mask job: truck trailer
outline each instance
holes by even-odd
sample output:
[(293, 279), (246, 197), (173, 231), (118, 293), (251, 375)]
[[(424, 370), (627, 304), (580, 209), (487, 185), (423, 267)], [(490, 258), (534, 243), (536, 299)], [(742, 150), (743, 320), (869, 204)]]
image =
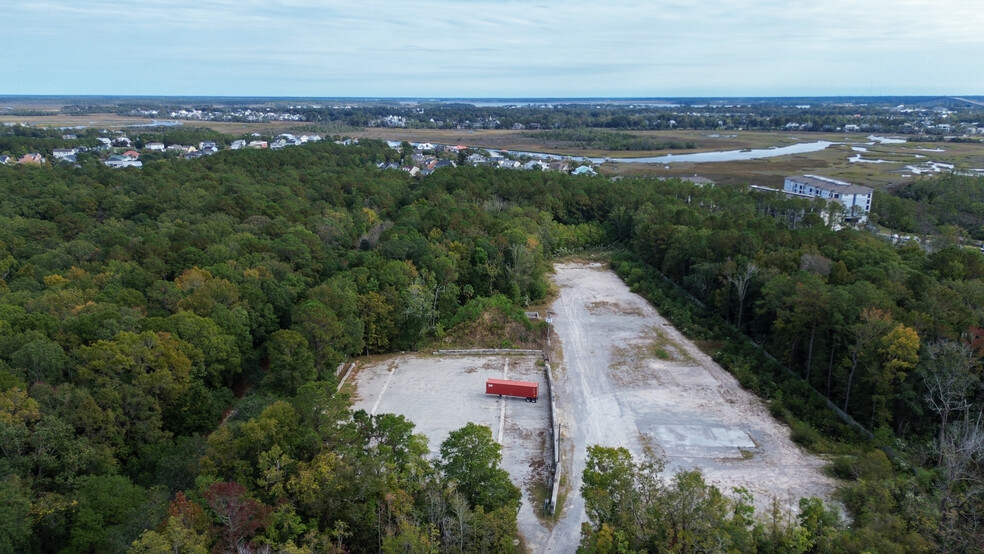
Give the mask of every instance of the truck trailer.
[(534, 382), (520, 381), (489, 378), (486, 384), (486, 394), (495, 394), (500, 397), (504, 396), (512, 396), (525, 398), (527, 402), (536, 402), (538, 397), (538, 383)]

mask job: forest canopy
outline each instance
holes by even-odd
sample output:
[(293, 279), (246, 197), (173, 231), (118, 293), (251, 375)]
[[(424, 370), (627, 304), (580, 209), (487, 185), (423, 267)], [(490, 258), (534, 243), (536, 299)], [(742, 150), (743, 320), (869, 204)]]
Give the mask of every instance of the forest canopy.
[[(790, 423), (799, 442), (842, 455), (834, 469), (853, 483), (842, 499), (855, 527), (830, 526), (825, 507), (808, 506), (815, 528), (839, 535), (829, 543), (850, 552), (890, 543), (904, 549), (965, 549), (980, 543), (982, 450), (970, 448), (982, 436), (980, 366), (984, 318), (984, 255), (942, 234), (935, 246), (895, 245), (865, 231), (829, 228), (814, 203), (728, 187), (701, 188), (676, 180), (577, 178), (561, 174), (464, 167), (443, 169), (421, 179), (375, 166), (401, 153), (373, 140), (347, 147), (326, 141), (278, 151), (231, 150), (195, 161), (156, 160), (140, 169), (0, 165), (0, 551), (222, 551), (266, 547), (285, 552), (510, 550), (516, 534), (516, 492), (487, 497), (466, 476), (469, 457), (482, 456), (489, 479), (502, 481), (495, 444), (481, 428), (463, 428), (431, 459), (411, 423), (399, 416), (351, 412), (346, 397), (333, 393), (336, 366), (354, 355), (418, 349), (492, 308), (508, 315), (547, 296), (550, 259), (587, 248), (611, 248), (615, 267), (634, 289), (647, 294), (681, 329), (697, 338), (722, 342), (717, 358)], [(654, 544), (601, 503), (585, 542), (620, 538), (635, 549)], [(844, 411), (896, 455), (895, 462), (874, 456), (861, 433), (838, 418), (832, 406)], [(697, 476), (685, 475), (662, 495), (700, 489), (715, 510), (725, 506)], [(616, 452), (594, 451), (621, 459), (630, 489), (648, 470)], [(898, 196), (924, 210), (927, 182)], [(759, 365), (753, 339), (776, 357)], [(720, 525), (754, 525), (736, 516), (721, 517)], [(938, 222), (962, 228), (964, 218)]]

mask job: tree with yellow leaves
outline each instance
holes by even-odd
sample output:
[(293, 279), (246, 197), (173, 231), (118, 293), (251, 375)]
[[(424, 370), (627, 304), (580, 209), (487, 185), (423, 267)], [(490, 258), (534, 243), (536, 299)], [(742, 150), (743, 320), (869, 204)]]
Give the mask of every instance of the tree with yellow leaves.
[(909, 372), (916, 367), (919, 357), (920, 338), (917, 332), (912, 328), (900, 323), (881, 338), (878, 352), (882, 359), (880, 370), (871, 375), (875, 392), (872, 396), (872, 423), (874, 427), (888, 426), (892, 421), (893, 414), (891, 404), (896, 397), (898, 385), (904, 382)]

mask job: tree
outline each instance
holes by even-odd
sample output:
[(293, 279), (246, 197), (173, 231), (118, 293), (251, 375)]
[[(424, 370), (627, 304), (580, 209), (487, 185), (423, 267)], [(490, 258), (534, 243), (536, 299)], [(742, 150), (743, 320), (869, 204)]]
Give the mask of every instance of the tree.
[(247, 496), (246, 488), (236, 482), (222, 482), (212, 484), (202, 495), (220, 522), (222, 529), (222, 537), (228, 549), (234, 551), (242, 551), (252, 536), (267, 523), (271, 508)]
[(451, 432), (440, 448), (440, 458), (436, 464), (444, 475), (467, 500), (474, 507), (480, 506), (487, 512), (492, 512), (501, 507), (508, 507), (518, 510), (522, 492), (510, 481), (508, 472), (500, 467), (502, 458), (500, 445), (493, 440), (490, 427), (469, 423), (460, 429)]
[(635, 481), (637, 469), (628, 450), (623, 447), (613, 448), (591, 445), (587, 450), (588, 456), (582, 478), (581, 494), (585, 501), (585, 511), (596, 527), (610, 525), (617, 529), (635, 528), (627, 525), (641, 509)]
[(921, 370), (927, 392), (925, 399), (930, 408), (940, 417), (938, 440), (940, 447), (946, 443), (945, 432), (951, 416), (955, 412), (962, 412), (966, 415), (971, 406), (970, 398), (973, 387), (980, 381), (974, 373), (974, 356), (970, 348), (962, 344), (949, 341), (938, 341), (925, 346)]
[(140, 531), (127, 524), (128, 520), (142, 517), (140, 511), (147, 496), (147, 492), (123, 476), (90, 476), (79, 491), (77, 497), (77, 509), (71, 531), (71, 549), (75, 551), (112, 551), (131, 543)]
[(25, 551), (31, 537), (32, 527), (31, 503), (29, 495), (30, 490), (19, 476), (9, 475), (0, 481), (0, 525), (0, 552), (14, 552)]
[(810, 275), (801, 282), (798, 282), (795, 287), (795, 295), (791, 300), (794, 306), (793, 311), (793, 319), (799, 323), (798, 328), (803, 329), (809, 328), (809, 337), (807, 353), (805, 381), (810, 382), (814, 348), (818, 327), (828, 320), (831, 300), (828, 287), (822, 280), (813, 275)]
[(759, 269), (754, 263), (750, 262), (745, 263), (743, 267), (739, 268), (735, 262), (729, 259), (724, 265), (722, 269), (722, 274), (727, 284), (734, 287), (739, 301), (739, 307), (735, 325), (741, 330), (744, 303), (746, 298), (749, 286), (755, 276), (759, 273)]
[(893, 414), (892, 405), (896, 400), (897, 386), (904, 382), (909, 371), (915, 367), (918, 361), (919, 348), (920, 344), (919, 336), (915, 330), (900, 323), (879, 340), (879, 353), (883, 359), (880, 371), (873, 373), (870, 377), (874, 385), (874, 394), (872, 395), (873, 423), (875, 427), (886, 426), (891, 423)]
[(305, 383), (315, 380), (317, 376), (314, 357), (308, 347), (308, 343), (304, 336), (294, 330), (279, 330), (271, 335), (267, 345), (267, 350), (270, 368), (268, 373), (263, 382), (289, 395), (293, 395)]
[(33, 381), (40, 381), (52, 383), (59, 383), (63, 378), (62, 373), (68, 365), (69, 360), (61, 346), (54, 342), (45, 338), (39, 338), (25, 344), (11, 355), (11, 362), (14, 366), (25, 369), (29, 378)]
[(847, 380), (843, 410), (848, 413), (853, 383), (856, 373), (863, 359), (871, 358), (875, 355), (871, 350), (876, 339), (886, 331), (891, 321), (887, 314), (879, 310), (866, 308), (861, 312), (859, 321), (852, 326), (852, 341), (848, 348), (850, 356), (850, 369)]

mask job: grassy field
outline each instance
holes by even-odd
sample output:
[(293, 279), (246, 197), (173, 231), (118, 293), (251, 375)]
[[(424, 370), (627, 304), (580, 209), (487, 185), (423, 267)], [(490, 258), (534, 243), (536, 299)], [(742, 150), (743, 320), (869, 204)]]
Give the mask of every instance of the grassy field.
[[(203, 122), (184, 122), (188, 127), (206, 127), (235, 136), (247, 133), (317, 132), (362, 138), (461, 145), (484, 148), (527, 151), (606, 158), (635, 157), (777, 147), (821, 140), (839, 143), (823, 151), (748, 161), (658, 164), (604, 163), (599, 171), (606, 175), (670, 177), (701, 176), (720, 184), (751, 184), (780, 187), (784, 176), (805, 173), (817, 174), (879, 188), (902, 185), (919, 177), (908, 166), (920, 166), (928, 172), (927, 162), (950, 164), (959, 170), (984, 169), (984, 148), (981, 144), (951, 143), (908, 143), (896, 144), (874, 143), (863, 134), (732, 131), (624, 131), (630, 134), (645, 136), (661, 142), (694, 143), (695, 149), (648, 151), (609, 151), (577, 148), (569, 144), (541, 140), (525, 131), (376, 128), (350, 128), (331, 125), (289, 122), (247, 123)], [(63, 127), (84, 126), (102, 129), (119, 129), (134, 124), (147, 123), (149, 119), (111, 114), (92, 114), (72, 116), (54, 114), (46, 116), (0, 116), (0, 123), (26, 123), (39, 126)]]

